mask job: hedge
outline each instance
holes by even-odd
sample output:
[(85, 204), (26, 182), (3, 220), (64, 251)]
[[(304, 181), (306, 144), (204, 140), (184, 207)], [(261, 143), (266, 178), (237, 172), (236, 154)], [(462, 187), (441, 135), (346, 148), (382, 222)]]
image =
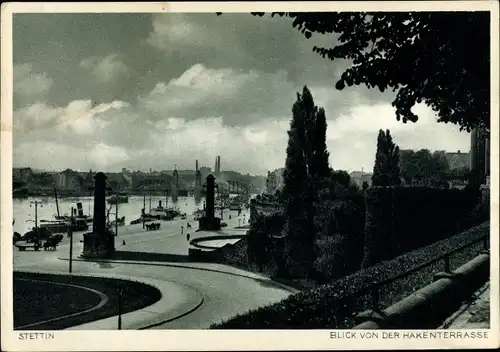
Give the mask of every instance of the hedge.
[[(356, 325), (355, 314), (370, 308), (370, 296), (364, 292), (375, 283), (396, 277), (422, 264), (449, 253), (467, 244), (478, 243), (460, 251), (455, 257), (454, 265), (459, 266), (475, 257), (482, 247), (481, 242), (476, 242), (489, 234), (489, 223), (485, 223), (461, 234), (436, 242), (426, 247), (407, 253), (392, 260), (375, 265), (343, 278), (331, 284), (295, 294), (277, 303), (250, 311), (246, 314), (238, 315), (225, 322), (212, 325), (212, 329), (335, 329), (349, 329)], [(391, 290), (381, 290), (380, 299), (383, 305), (387, 306), (427, 284), (432, 280), (432, 275), (437, 271), (442, 270), (440, 261), (427, 267), (433, 270), (416, 271), (416, 274), (397, 280), (397, 285), (391, 286)]]
[(371, 187), (366, 192), (366, 210), (365, 239), (363, 267), (368, 267), (384, 260), (392, 259), (398, 255), (429, 244), (471, 227), (465, 221), (479, 200), (479, 193), (471, 190), (445, 189), (422, 187)]

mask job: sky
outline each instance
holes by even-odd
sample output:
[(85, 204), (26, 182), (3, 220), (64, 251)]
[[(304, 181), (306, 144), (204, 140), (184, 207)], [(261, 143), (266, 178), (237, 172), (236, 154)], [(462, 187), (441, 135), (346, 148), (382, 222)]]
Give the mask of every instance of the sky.
[(396, 93), (368, 89), (363, 86), (336, 90), (335, 83), (350, 62), (325, 60), (312, 51), (313, 45), (334, 46), (337, 38), (330, 35), (314, 35), (308, 41), (286, 18), (256, 17), (244, 13), (218, 16), (212, 13), (166, 14), (15, 14), (13, 18), (14, 109), (13, 120), (13, 166), (58, 171), (66, 169), (115, 172), (125, 168), (136, 170), (194, 169), (196, 159), (204, 166), (214, 167), (216, 155), (221, 155), (221, 169), (253, 174), (264, 174), (284, 165), (292, 105), (305, 84), (309, 88), (317, 105), (325, 109), (328, 124), (327, 143), (333, 169), (373, 171), (378, 129), (390, 129), (395, 142), (403, 149), (422, 149), (469, 152), (471, 139), (455, 125), (438, 123), (434, 113), (423, 104), (413, 108), (420, 118), (418, 122), (405, 124), (397, 121), (391, 103)]

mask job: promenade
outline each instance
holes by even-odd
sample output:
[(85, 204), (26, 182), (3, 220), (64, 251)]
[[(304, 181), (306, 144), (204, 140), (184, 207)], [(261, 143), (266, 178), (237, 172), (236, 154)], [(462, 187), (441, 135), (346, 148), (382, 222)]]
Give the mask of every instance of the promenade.
[[(161, 290), (163, 297), (158, 303), (139, 312), (128, 313), (123, 319), (124, 329), (136, 329), (155, 325), (155, 329), (186, 329), (207, 328), (213, 323), (221, 321), (255, 308), (279, 301), (291, 294), (292, 290), (261, 275), (220, 264), (190, 262), (187, 254), (189, 245), (186, 236), (187, 221), (193, 226), (190, 230), (191, 238), (216, 234), (208, 232), (195, 232), (198, 223), (193, 220), (191, 215), (185, 220), (161, 221), (161, 228), (157, 231), (147, 231), (142, 229), (142, 224), (120, 227), (116, 241), (117, 260), (87, 261), (79, 258), (83, 248), (81, 232), (73, 237), (73, 274), (126, 278), (151, 284)], [(31, 251), (21, 252), (14, 248), (14, 270), (59, 273), (68, 272), (69, 262), (69, 239), (65, 238), (56, 251)], [(87, 324), (74, 329), (116, 329), (116, 319), (110, 318), (102, 321)], [(227, 233), (243, 231), (231, 228), (239, 225), (235, 212), (231, 212), (233, 219), (228, 220), (229, 210), (224, 217), (229, 226), (222, 231)], [(183, 225), (184, 231), (180, 233)]]

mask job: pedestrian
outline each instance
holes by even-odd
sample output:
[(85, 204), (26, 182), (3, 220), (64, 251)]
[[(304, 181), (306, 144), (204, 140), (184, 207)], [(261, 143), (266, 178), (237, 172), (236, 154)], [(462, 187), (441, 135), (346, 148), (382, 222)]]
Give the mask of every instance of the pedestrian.
[(122, 243), (123, 246), (127, 245), (126, 244), (125, 240), (123, 240)]
[(186, 237), (186, 238), (189, 243), (190, 238), (190, 234), (188, 233)]

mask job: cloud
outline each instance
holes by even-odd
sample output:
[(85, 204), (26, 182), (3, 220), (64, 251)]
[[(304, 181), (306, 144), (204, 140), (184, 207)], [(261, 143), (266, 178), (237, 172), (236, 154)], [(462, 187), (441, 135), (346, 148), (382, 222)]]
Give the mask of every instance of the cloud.
[(47, 140), (42, 141), (36, 140), (32, 140), (21, 144), (14, 149), (14, 166), (19, 165), (28, 165), (31, 167), (46, 170), (61, 171), (67, 168), (83, 171), (91, 169), (98, 170), (106, 170), (113, 167), (114, 164), (128, 159), (126, 149), (109, 146), (103, 143), (91, 144), (84, 146), (74, 146), (70, 144)]
[(65, 107), (55, 107), (39, 102), (33, 104), (15, 111), (13, 120), (14, 124), (14, 132), (18, 135), (31, 135), (38, 132), (46, 132), (49, 136), (55, 133), (64, 133), (70, 135), (88, 135), (105, 128), (109, 125), (110, 121), (106, 119), (106, 112), (113, 110), (118, 110), (128, 106), (128, 103), (117, 101), (106, 104), (94, 105), (91, 100), (80, 100), (71, 102)]
[(95, 56), (86, 58), (80, 62), (80, 67), (87, 69), (91, 71), (94, 78), (96, 78), (101, 81), (107, 82), (112, 81), (118, 77), (121, 77), (130, 75), (130, 70), (121, 59), (117, 54), (111, 54), (105, 57), (99, 57)]
[(202, 164), (213, 167), (215, 156), (222, 155), (222, 168), (259, 174), (284, 165), (291, 109), (297, 94), (305, 84), (309, 87), (317, 105), (325, 108), (328, 124), (328, 146), (333, 168), (350, 170), (373, 167), (378, 129), (390, 128), (397, 143), (403, 148), (455, 149), (468, 150), (469, 137), (454, 126), (436, 123), (433, 112), (420, 106), (414, 109), (422, 116), (416, 125), (397, 122), (390, 103), (394, 97), (393, 92), (382, 93), (362, 87), (351, 87), (339, 92), (333, 86), (349, 62), (324, 60), (312, 51), (313, 45), (334, 45), (336, 37), (315, 35), (307, 41), (287, 18), (258, 18), (244, 13), (219, 16), (212, 14), (92, 14), (65, 15), (41, 14), (18, 17), (15, 27), (14, 71), (14, 161), (16, 165), (61, 170), (67, 167), (83, 170), (119, 170), (123, 167), (160, 170), (174, 167), (193, 168), (195, 158)]
[(396, 120), (393, 106), (388, 104), (363, 105), (352, 108), (349, 113), (341, 116), (333, 121), (329, 121), (327, 135), (327, 142), (330, 153), (330, 161), (333, 167), (348, 170), (359, 170), (372, 171), (375, 156), (378, 131), (389, 129), (395, 142), (402, 149), (424, 149), (453, 151), (460, 150), (467, 153), (470, 148), (470, 135), (466, 132), (461, 132), (457, 125), (438, 123), (434, 111), (422, 104), (415, 107), (413, 111), (421, 117), (417, 123), (403, 123)]
[[(76, 102), (66, 107), (65, 111), (86, 111), (86, 118), (92, 117), (93, 133), (89, 127), (79, 127), (86, 134), (79, 136), (75, 133), (60, 133), (56, 139), (53, 133), (41, 135), (39, 129), (15, 149), (15, 162), (42, 168), (47, 159), (54, 169), (64, 169), (68, 164), (82, 170), (96, 169), (120, 171), (122, 167), (147, 170), (151, 168), (158, 170), (171, 169), (175, 164), (179, 168), (192, 168), (196, 159), (203, 165), (212, 166), (216, 155), (222, 155), (222, 169), (264, 174), (269, 170), (284, 166), (290, 117), (272, 117), (249, 124), (237, 126), (227, 125), (221, 117), (204, 116), (194, 120), (173, 116), (158, 120), (145, 121), (139, 108), (118, 102), (89, 109), (88, 103)], [(331, 166), (336, 169), (372, 171), (375, 154), (378, 129), (390, 129), (395, 141), (402, 148), (469, 151), (469, 135), (452, 125), (437, 123), (434, 114), (423, 105), (416, 108), (422, 119), (415, 124), (396, 121), (392, 105), (379, 103), (370, 105), (360, 105), (352, 108), (336, 118), (328, 118), (327, 142)], [(70, 144), (71, 160), (64, 148)], [(107, 123), (107, 128), (98, 128), (99, 124)], [(317, 104), (321, 105), (323, 98), (317, 98)], [(58, 148), (62, 157), (56, 157)], [(35, 151), (32, 155), (25, 150)], [(45, 154), (38, 151), (48, 150)], [(330, 110), (326, 109), (327, 117)]]
[(164, 51), (169, 53), (180, 48), (193, 47), (197, 47), (204, 48), (216, 45), (216, 36), (218, 33), (211, 28), (189, 20), (190, 15), (182, 14), (168, 14), (167, 16), (157, 15), (154, 17), (152, 22), (153, 30), (146, 40), (147, 43)]
[[(282, 70), (271, 73), (266, 73), (261, 71), (224, 68), (220, 69), (211, 68), (199, 63), (188, 69), (178, 77), (173, 79), (167, 83), (160, 82), (147, 94), (139, 98), (140, 109), (147, 113), (148, 118), (158, 120), (171, 116), (177, 116), (188, 120), (192, 120), (209, 116), (220, 116), (224, 124), (231, 126), (243, 126), (270, 119), (290, 117), (292, 106), (296, 98), (296, 93), (302, 90), (302, 86), (289, 80), (287, 72)], [(355, 90), (337, 91), (334, 87), (313, 85), (309, 87), (319, 103), (329, 111), (329, 115), (332, 119), (349, 110), (353, 106), (371, 103), (372, 99), (361, 94)]]
[(40, 73), (34, 72), (32, 63), (25, 63), (23, 64), (15, 64), (13, 70), (13, 89), (15, 97), (15, 100), (19, 101), (23, 104), (29, 103), (38, 100), (44, 99), (53, 85), (53, 78), (48, 77), (47, 73)]

